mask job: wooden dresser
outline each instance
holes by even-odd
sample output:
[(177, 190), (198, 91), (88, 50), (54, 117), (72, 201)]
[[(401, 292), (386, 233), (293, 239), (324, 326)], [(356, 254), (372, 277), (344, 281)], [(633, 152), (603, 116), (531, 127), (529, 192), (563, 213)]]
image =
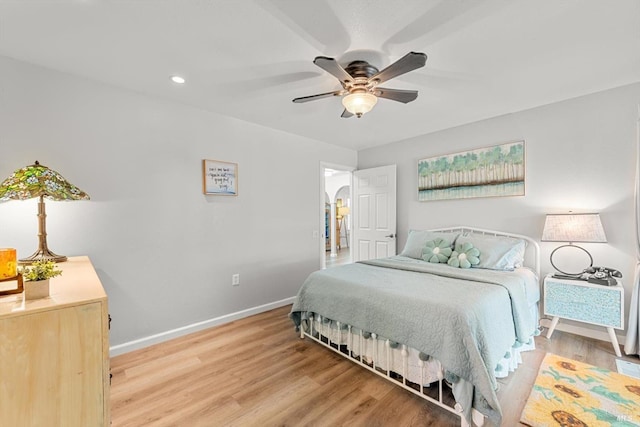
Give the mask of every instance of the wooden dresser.
[(109, 330), (107, 304), (107, 297), (89, 257), (70, 257), (67, 262), (58, 264), (64, 274), (50, 280), (50, 297), (24, 302), (22, 294), (0, 297), (0, 425), (27, 427), (35, 426), (60, 427), (109, 427)]

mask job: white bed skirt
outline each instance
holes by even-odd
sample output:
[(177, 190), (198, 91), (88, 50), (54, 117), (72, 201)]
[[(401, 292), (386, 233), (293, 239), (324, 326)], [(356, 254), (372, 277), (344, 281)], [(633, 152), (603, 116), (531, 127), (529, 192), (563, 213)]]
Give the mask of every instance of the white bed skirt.
[[(345, 325), (341, 325), (339, 330), (337, 322), (317, 315), (313, 318), (313, 331), (318, 333), (335, 345), (345, 346), (352, 356), (357, 357), (362, 356), (364, 361), (370, 365), (376, 359), (376, 367), (386, 371), (389, 370), (403, 376), (404, 368), (404, 356), (403, 351), (407, 353), (407, 368), (406, 376), (408, 380), (419, 385), (422, 377), (425, 382), (421, 385), (426, 386), (442, 378), (443, 370), (440, 361), (428, 356), (413, 348), (388, 340), (384, 337), (364, 332), (363, 339), (354, 339), (350, 343), (348, 330)], [(496, 378), (505, 378), (522, 363), (522, 352), (535, 350), (535, 342), (532, 337), (529, 342), (516, 347), (504, 350), (505, 357), (499, 361), (495, 374)], [(360, 336), (360, 331), (353, 329), (351, 333)], [(537, 306), (534, 311), (537, 313)]]
[[(463, 419), (461, 406), (455, 404), (450, 406), (443, 401), (442, 384), (447, 382), (445, 378), (445, 370), (439, 360), (424, 354), (415, 349), (369, 332), (362, 331), (334, 320), (322, 317), (321, 315), (309, 313), (301, 326), (301, 334), (307, 335), (346, 357), (368, 367), (373, 371), (388, 379), (392, 378), (392, 373), (396, 375), (404, 388), (460, 416), (462, 426), (470, 425)], [(532, 336), (529, 342), (505, 349), (505, 356), (498, 364), (495, 373), (496, 378), (503, 378), (515, 371), (522, 362), (522, 352), (535, 350), (535, 342)], [(437, 399), (426, 397), (422, 391), (431, 387), (434, 383), (439, 390)], [(473, 409), (473, 425), (484, 425), (484, 416)], [(539, 317), (538, 304), (534, 304), (529, 308), (537, 324)], [(408, 383), (416, 384), (418, 390), (411, 387)]]

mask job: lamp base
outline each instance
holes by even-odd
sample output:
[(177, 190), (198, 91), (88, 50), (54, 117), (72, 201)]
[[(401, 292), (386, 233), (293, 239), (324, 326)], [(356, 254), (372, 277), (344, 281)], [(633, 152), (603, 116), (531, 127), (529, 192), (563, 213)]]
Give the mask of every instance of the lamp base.
[(567, 272), (560, 269), (554, 264), (553, 257), (556, 252), (557, 251), (562, 248), (569, 247), (577, 249), (584, 251), (587, 255), (590, 261), (587, 267), (588, 268), (593, 266), (593, 259), (590, 253), (584, 248), (570, 243), (571, 244), (560, 246), (552, 251), (550, 257), (550, 262), (554, 269), (560, 273), (567, 276), (579, 277), (585, 272), (583, 271), (575, 273), (571, 272)]
[(66, 256), (56, 254), (52, 252), (47, 248), (43, 249), (41, 248), (34, 253), (30, 256), (26, 258), (20, 259), (18, 261), (19, 264), (28, 265), (38, 261), (51, 261), (56, 263), (63, 262), (67, 260)]

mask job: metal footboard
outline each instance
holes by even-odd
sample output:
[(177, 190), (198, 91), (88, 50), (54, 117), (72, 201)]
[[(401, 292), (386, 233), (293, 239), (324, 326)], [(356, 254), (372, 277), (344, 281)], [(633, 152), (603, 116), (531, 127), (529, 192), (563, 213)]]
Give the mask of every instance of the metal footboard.
[[(440, 368), (437, 378), (437, 397), (435, 398), (425, 393), (425, 390), (432, 390), (430, 386), (423, 385), (427, 382), (424, 370), (425, 362), (421, 359), (417, 361), (420, 368), (420, 380), (416, 387), (411, 384), (417, 384), (408, 380), (408, 349), (406, 345), (401, 345), (402, 365), (402, 372), (394, 372), (391, 368), (391, 348), (389, 339), (384, 339), (384, 346), (386, 354), (386, 369), (381, 367), (379, 361), (381, 356), (378, 350), (378, 342), (379, 338), (375, 333), (371, 333), (370, 339), (374, 340), (373, 351), (370, 365), (365, 359), (363, 350), (365, 338), (362, 331), (354, 333), (351, 325), (346, 325), (336, 322), (339, 335), (342, 327), (346, 327), (347, 335), (347, 351), (342, 351), (342, 342), (332, 342), (331, 337), (330, 323), (325, 324), (321, 315), (311, 314), (307, 321), (307, 328), (303, 327), (304, 321), (300, 326), (300, 338), (304, 340), (305, 336), (353, 362), (363, 367), (396, 385), (460, 417), (460, 427), (471, 427), (463, 415), (463, 410), (460, 404), (456, 403), (451, 406), (443, 400), (443, 392), (444, 370)], [(472, 408), (472, 424), (481, 427), (484, 423), (484, 415)], [(354, 357), (350, 349), (354, 348), (355, 339), (358, 341), (360, 351), (358, 355)], [(319, 328), (314, 328), (314, 320), (318, 320)], [(394, 374), (400, 375), (398, 379)]]

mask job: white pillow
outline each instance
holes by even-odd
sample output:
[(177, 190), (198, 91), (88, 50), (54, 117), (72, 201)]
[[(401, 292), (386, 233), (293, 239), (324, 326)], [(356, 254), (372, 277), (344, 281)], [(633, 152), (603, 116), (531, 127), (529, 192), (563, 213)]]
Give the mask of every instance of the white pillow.
[(502, 236), (498, 236), (475, 234), (472, 233), (458, 237), (457, 244), (461, 244), (468, 242), (480, 251), (480, 263), (472, 266), (475, 268), (482, 268), (496, 270), (512, 270), (523, 265), (526, 242), (525, 240)]
[(450, 242), (453, 250), (456, 238), (461, 234), (456, 232), (434, 232), (426, 230), (410, 230), (405, 246), (400, 255), (417, 259), (422, 260), (422, 251), (428, 241), (431, 241), (437, 238), (441, 238)]

